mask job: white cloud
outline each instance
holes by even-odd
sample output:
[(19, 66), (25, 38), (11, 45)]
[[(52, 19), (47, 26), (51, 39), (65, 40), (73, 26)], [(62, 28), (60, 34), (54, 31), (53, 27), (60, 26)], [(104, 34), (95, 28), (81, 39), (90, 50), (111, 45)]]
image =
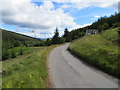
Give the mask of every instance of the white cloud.
[(119, 1), (120, 0), (32, 0), (30, 1), (37, 2), (41, 2), (48, 1), (60, 3), (68, 3), (72, 5), (63, 5), (63, 8), (67, 8), (70, 7), (74, 8), (81, 9), (92, 6), (105, 8), (110, 7), (111, 7), (117, 10), (118, 6), (117, 8), (117, 5)]
[[(52, 38), (52, 37), (54, 34), (55, 30), (44, 30), (36, 29), (32, 29), (32, 30), (28, 32), (24, 31), (23, 33), (23, 28), (16, 28), (20, 30), (18, 31), (17, 29), (16, 32), (19, 33), (30, 36), (38, 38)], [(60, 36), (62, 36), (64, 33), (64, 31), (60, 30), (62, 31), (59, 31)], [(10, 30), (13, 31), (15, 30)], [(32, 32), (33, 31), (35, 32)]]
[(109, 2), (113, 2), (118, 1), (120, 0), (83, 0), (85, 1), (81, 0), (30, 0), (36, 2), (51, 1), (54, 2), (60, 2), (58, 3), (63, 2), (63, 3), (66, 2), (106, 2), (104, 1)]
[(64, 6), (63, 4), (61, 8), (70, 8), (72, 6), (70, 5), (64, 4)]
[(69, 29), (69, 31), (75, 30), (76, 29), (85, 27), (91, 25), (93, 23), (89, 23), (87, 24), (79, 25), (75, 27)]
[[(88, 0), (90, 1), (86, 0), (82, 1), (83, 0), (77, 0), (76, 2), (72, 2), (72, 7), (79, 9), (81, 9), (92, 6), (97, 7), (107, 8), (108, 7), (116, 8), (118, 1), (119, 0), (90, 0), (92, 1)], [(78, 2), (77, 3), (77, 1), (78, 1)]]
[(93, 16), (96, 18), (100, 18), (102, 16)]
[[(38, 2), (49, 1), (53, 2), (64, 3), (70, 3), (73, 5), (70, 7), (76, 7), (74, 8), (80, 9), (91, 6), (105, 7), (115, 6), (114, 5), (118, 3), (119, 0), (33, 0), (31, 1)], [(66, 4), (65, 7), (67, 6)]]
[(30, 3), (30, 1), (28, 0), (7, 0), (3, 2), (2, 3), (2, 19), (3, 23), (12, 25), (16, 25), (20, 27), (32, 28), (36, 29), (45, 30), (54, 30), (57, 26), (60, 29), (64, 29), (66, 27), (74, 27), (79, 26), (75, 23), (77, 22), (74, 22), (74, 18), (69, 15), (69, 14), (64, 12), (61, 8), (57, 9), (54, 9), (54, 4), (50, 1), (44, 1), (44, 4), (40, 6), (36, 6), (34, 3)]

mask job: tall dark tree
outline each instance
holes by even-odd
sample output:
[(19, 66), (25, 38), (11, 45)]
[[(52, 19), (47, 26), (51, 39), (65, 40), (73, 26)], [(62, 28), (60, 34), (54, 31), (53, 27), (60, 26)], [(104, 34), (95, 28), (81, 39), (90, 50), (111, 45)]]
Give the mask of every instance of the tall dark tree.
[(69, 33), (68, 29), (66, 27), (64, 33), (63, 37), (67, 37)]
[(59, 37), (59, 35), (58, 28), (56, 28), (55, 32), (54, 37)]
[(63, 36), (66, 40), (64, 41), (69, 42), (71, 39), (70, 34), (67, 28), (65, 28), (64, 35)]
[(58, 28), (56, 28), (54, 35), (52, 39), (52, 44), (59, 44), (60, 43), (60, 39), (59, 35)]
[(45, 45), (48, 46), (52, 45), (51, 44), (51, 41), (48, 37), (46, 41), (45, 40)]

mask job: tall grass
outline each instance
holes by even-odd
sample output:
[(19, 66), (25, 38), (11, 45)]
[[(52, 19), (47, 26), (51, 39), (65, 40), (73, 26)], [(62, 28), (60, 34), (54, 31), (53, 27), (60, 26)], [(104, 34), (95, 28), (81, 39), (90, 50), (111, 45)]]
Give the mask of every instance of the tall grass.
[[(57, 46), (49, 46), (51, 47), (46, 47), (46, 49), (42, 48), (40, 48), (36, 51), (27, 56), (25, 55), (24, 54), (22, 58), (15, 58), (14, 60), (10, 61), (13, 62), (15, 61), (15, 63), (13, 63), (9, 65), (8, 61), (11, 62), (9, 61), (11, 60), (4, 61), (3, 66), (3, 88), (47, 88), (48, 86), (48, 74), (47, 70), (46, 61), (48, 54), (50, 51), (52, 49)], [(5, 68), (4, 65), (5, 64), (7, 63), (9, 66), (8, 68), (7, 65), (5, 65)], [(17, 60), (19, 62), (16, 62)], [(20, 61), (21, 60), (23, 61)]]
[(96, 35), (92, 35), (86, 36), (80, 39), (74, 41), (70, 44), (69, 49), (70, 51), (78, 56), (89, 63), (96, 66), (109, 73), (117, 77), (120, 77), (119, 69), (118, 65), (120, 62), (119, 58), (117, 57), (119, 56), (118, 49), (118, 34), (117, 32), (118, 28), (114, 29), (107, 30), (104, 32), (100, 34)]

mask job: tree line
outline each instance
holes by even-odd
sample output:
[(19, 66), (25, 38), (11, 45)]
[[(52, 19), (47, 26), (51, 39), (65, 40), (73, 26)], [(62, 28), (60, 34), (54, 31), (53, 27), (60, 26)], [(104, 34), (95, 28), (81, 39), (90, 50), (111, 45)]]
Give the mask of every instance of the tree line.
[(110, 28), (113, 28), (120, 27), (120, 13), (114, 13), (116, 14), (109, 16), (111, 17), (106, 17), (106, 16), (99, 18), (98, 21), (95, 22), (91, 25), (86, 28), (91, 28), (89, 29), (93, 28), (98, 29), (100, 31), (106, 30)]

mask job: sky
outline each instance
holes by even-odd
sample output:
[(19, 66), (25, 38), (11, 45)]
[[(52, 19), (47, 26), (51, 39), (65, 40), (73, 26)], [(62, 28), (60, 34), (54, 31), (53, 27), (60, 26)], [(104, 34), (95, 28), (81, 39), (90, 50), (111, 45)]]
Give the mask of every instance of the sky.
[[(71, 31), (78, 28), (84, 27), (91, 24), (99, 19), (100, 17), (107, 16), (109, 17), (110, 15), (116, 13), (114, 12), (118, 12), (118, 1), (120, 0), (2, 0), (4, 1), (0, 1), (0, 28), (15, 32), (19, 33), (38, 38), (49, 38), (53, 36), (56, 28), (57, 27), (61, 37), (64, 33), (64, 29), (67, 28), (68, 28), (69, 31)], [(33, 32), (34, 30), (34, 34)]]

